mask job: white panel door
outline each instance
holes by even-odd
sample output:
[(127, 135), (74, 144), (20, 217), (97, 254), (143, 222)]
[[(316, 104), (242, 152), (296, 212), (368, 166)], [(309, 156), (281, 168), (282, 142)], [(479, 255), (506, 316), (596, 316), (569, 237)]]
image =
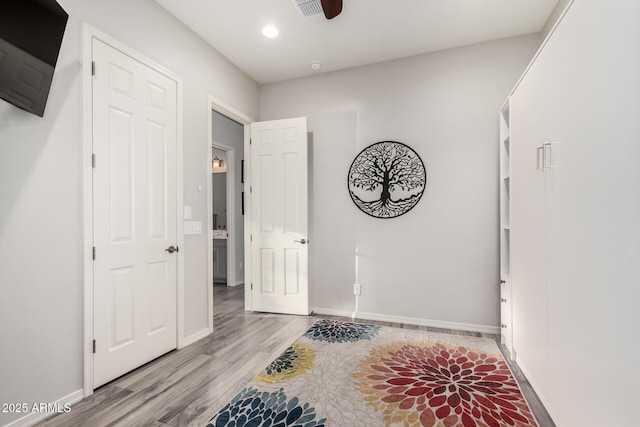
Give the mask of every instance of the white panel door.
[(251, 242), (252, 246), (252, 307), (254, 311), (259, 311), (308, 315), (308, 216), (307, 185), (308, 180), (307, 147), (307, 125), (306, 118), (281, 120), (253, 123), (251, 128), (252, 140), (251, 146), (252, 208)]
[(177, 343), (176, 295), (177, 291), (177, 254), (166, 250), (177, 242), (176, 186), (177, 122), (176, 82), (97, 39), (93, 39), (92, 48), (96, 71), (93, 81), (93, 148), (96, 159), (93, 177), (94, 242), (96, 253), (94, 264), (94, 335), (96, 342), (94, 360), (94, 388), (101, 385), (175, 348)]
[(511, 254), (512, 316), (513, 347), (518, 364), (529, 373), (541, 374), (547, 361), (547, 246), (546, 235), (547, 223), (546, 192), (545, 188), (547, 177), (542, 166), (542, 149), (545, 142), (545, 117), (544, 113), (545, 97), (545, 58), (541, 56), (532, 65), (527, 74), (527, 78), (521, 82), (510, 98), (510, 107), (511, 135), (510, 140), (511, 168)]

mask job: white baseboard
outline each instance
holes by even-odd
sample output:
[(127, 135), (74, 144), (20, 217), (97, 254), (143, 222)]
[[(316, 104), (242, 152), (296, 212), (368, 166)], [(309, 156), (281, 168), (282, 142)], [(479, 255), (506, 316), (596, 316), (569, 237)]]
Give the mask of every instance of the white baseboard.
[(481, 325), (453, 322), (425, 319), (397, 316), (373, 313), (357, 312), (351, 312), (319, 307), (312, 307), (311, 310), (318, 314), (347, 317), (368, 320), (372, 320), (406, 324), (456, 330), (494, 334), (500, 334), (500, 328), (496, 326)]
[(184, 348), (204, 338), (213, 332), (213, 331), (208, 328), (206, 328), (187, 337), (183, 340), (182, 346), (180, 346), (180, 349)]
[(324, 315), (335, 316), (346, 317), (353, 318), (354, 313), (352, 312), (345, 311), (319, 307), (310, 307), (311, 312), (318, 314)]
[[(34, 411), (25, 416), (6, 425), (3, 427), (29, 427), (57, 413), (58, 412), (44, 412)], [(46, 404), (59, 408), (59, 411), (64, 411), (65, 405), (72, 405), (81, 401), (84, 397), (84, 391), (81, 389), (70, 394), (54, 402), (48, 403)], [(37, 408), (41, 403), (33, 403), (29, 405), (32, 409), (35, 404)]]
[(234, 284), (229, 285), (227, 286), (234, 287), (244, 285), (244, 280), (239, 280)]

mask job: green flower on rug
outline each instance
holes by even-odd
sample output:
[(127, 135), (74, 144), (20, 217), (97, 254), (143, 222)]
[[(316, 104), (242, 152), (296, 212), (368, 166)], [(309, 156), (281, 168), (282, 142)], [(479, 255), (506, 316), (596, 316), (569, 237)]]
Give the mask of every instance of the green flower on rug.
[(310, 339), (318, 341), (324, 341), (334, 343), (357, 342), (363, 340), (369, 340), (377, 335), (380, 329), (380, 326), (359, 324), (354, 323), (329, 320), (319, 320), (306, 332), (304, 336)]
[(306, 372), (313, 365), (315, 358), (315, 353), (313, 349), (306, 345), (300, 342), (296, 342), (279, 356), (279, 357), (269, 364), (261, 374), (256, 377), (255, 381), (265, 383), (275, 383), (291, 379)]
[(299, 399), (295, 397), (289, 400), (282, 388), (275, 392), (262, 392), (252, 387), (244, 389), (237, 395), (208, 422), (207, 427), (262, 427), (283, 426), (325, 427), (326, 418), (316, 420), (317, 416), (314, 408), (307, 403), (300, 405)]

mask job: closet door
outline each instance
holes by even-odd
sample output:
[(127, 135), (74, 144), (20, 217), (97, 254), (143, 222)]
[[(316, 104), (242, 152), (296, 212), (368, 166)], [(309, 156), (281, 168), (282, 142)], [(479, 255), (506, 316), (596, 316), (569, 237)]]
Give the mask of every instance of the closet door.
[[(575, 3), (544, 49), (545, 58), (552, 64), (552, 72), (546, 76), (548, 99), (545, 105), (548, 137), (552, 141), (548, 171), (548, 270), (549, 375), (556, 380), (542, 392), (558, 425), (580, 425), (588, 426), (637, 424), (637, 398), (640, 394), (640, 374), (629, 366), (636, 366), (640, 341), (636, 328), (640, 321), (638, 314), (640, 271), (640, 2), (633, 0), (602, 2), (592, 0)], [(607, 370), (598, 375), (585, 375), (601, 365)]]
[(547, 330), (546, 325), (547, 307), (546, 258), (546, 206), (545, 177), (541, 164), (542, 160), (539, 148), (545, 140), (545, 119), (544, 110), (545, 96), (544, 75), (545, 69), (542, 62), (536, 61), (510, 99), (511, 139), (511, 190), (512, 212), (511, 224), (513, 327), (513, 346), (516, 360), (525, 373), (537, 376), (543, 376), (547, 353)]

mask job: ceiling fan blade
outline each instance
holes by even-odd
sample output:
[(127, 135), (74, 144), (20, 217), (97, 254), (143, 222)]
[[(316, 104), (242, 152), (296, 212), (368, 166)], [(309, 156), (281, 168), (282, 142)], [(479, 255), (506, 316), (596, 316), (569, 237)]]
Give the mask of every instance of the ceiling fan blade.
[(331, 19), (337, 16), (342, 12), (342, 8), (343, 2), (342, 0), (321, 0), (321, 2), (325, 17), (328, 19)]

